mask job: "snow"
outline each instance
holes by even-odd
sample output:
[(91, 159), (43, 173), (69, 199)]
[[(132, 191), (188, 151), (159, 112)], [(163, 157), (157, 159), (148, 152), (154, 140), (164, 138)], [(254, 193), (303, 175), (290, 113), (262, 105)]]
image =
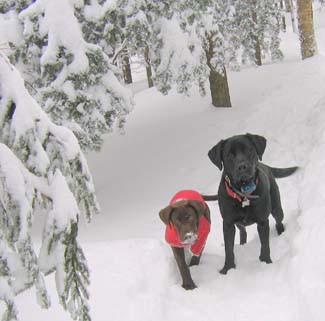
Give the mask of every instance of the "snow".
[[(48, 34), (48, 45), (40, 60), (42, 65), (54, 63), (57, 61), (57, 49), (61, 46), (65, 47), (69, 53), (72, 53), (74, 59), (68, 68), (70, 73), (76, 73), (83, 72), (88, 70), (88, 59), (86, 55), (86, 43), (84, 42), (80, 28), (73, 14), (73, 1), (67, 1), (63, 0), (51, 1), (38, 0), (26, 9), (21, 12), (19, 16), (21, 20), (29, 19), (40, 12), (44, 10), (44, 17), (40, 26), (41, 33)], [(24, 31), (31, 34), (32, 30), (31, 30)]]
[(1, 42), (0, 44), (1, 50), (8, 51), (3, 49), (9, 49), (8, 42), (19, 44), (21, 39), (20, 40), (19, 36), (21, 33), (21, 28), (17, 22), (16, 13), (12, 11), (11, 11), (6, 14), (0, 14), (0, 36)]
[[(233, 109), (216, 109), (210, 105), (210, 97), (203, 98), (193, 89), (188, 98), (172, 92), (166, 96), (159, 94), (154, 88), (141, 91), (135, 95), (135, 108), (128, 118), (125, 136), (114, 134), (108, 136), (101, 153), (88, 155), (89, 166), (93, 174), (102, 213), (94, 219), (91, 225), (81, 224), (80, 235), (91, 269), (90, 303), (92, 319), (98, 321), (160, 320), (249, 321), (320, 321), (324, 319), (322, 306), (325, 298), (324, 254), (321, 248), (325, 241), (324, 224), (324, 173), (325, 133), (324, 118), (325, 96), (323, 86), (325, 82), (325, 41), (324, 11), (315, 12), (319, 55), (301, 62), (297, 35), (290, 33), (283, 35), (282, 49), (286, 58), (282, 63), (268, 64), (258, 68), (247, 68), (239, 73), (228, 72)], [(237, 267), (225, 276), (218, 273), (224, 262), (224, 250), (222, 238), (222, 223), (216, 201), (210, 203), (212, 226), (200, 266), (191, 268), (192, 277), (199, 287), (193, 291), (184, 291), (180, 285), (180, 277), (170, 249), (164, 241), (164, 226), (157, 215), (177, 190), (188, 188), (207, 193), (216, 193), (221, 172), (207, 158), (207, 151), (220, 140), (234, 134), (247, 132), (264, 135), (269, 143), (262, 161), (273, 166), (285, 167), (295, 165), (302, 167), (296, 175), (279, 181), (285, 215), (286, 232), (277, 237), (271, 218), (270, 248), (273, 264), (267, 265), (258, 261), (260, 243), (255, 226), (248, 228), (248, 243), (244, 246), (234, 245)], [(21, 321), (37, 320), (70, 320), (58, 303), (52, 275), (47, 280), (52, 300), (51, 310), (42, 310), (36, 306), (32, 291), (22, 293), (18, 298), (19, 317)]]
[[(9, 64), (9, 60), (0, 52), (0, 72), (1, 90), (2, 94), (8, 101), (12, 100), (16, 103), (16, 107), (11, 126), (16, 136), (16, 141), (29, 130), (33, 130), (36, 121), (38, 118), (38, 124), (37, 128), (41, 137), (44, 138), (46, 133), (53, 134), (63, 146), (66, 155), (69, 160), (74, 159), (80, 152), (80, 148), (77, 139), (70, 130), (62, 126), (58, 126), (51, 122), (48, 116), (30, 95), (24, 85), (24, 82), (19, 73), (14, 67)], [(41, 154), (37, 156), (38, 161), (42, 160), (41, 168), (46, 168), (49, 161), (44, 153), (44, 149), (40, 148), (38, 150)]]

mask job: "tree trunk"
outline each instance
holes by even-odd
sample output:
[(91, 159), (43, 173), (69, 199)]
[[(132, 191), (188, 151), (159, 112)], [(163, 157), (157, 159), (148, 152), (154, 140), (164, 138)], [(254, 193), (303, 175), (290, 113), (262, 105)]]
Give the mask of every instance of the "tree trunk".
[(133, 82), (132, 77), (132, 75), (131, 70), (129, 57), (127, 53), (122, 56), (122, 65), (124, 80), (126, 84), (131, 84)]
[[(257, 35), (255, 36), (253, 36), (253, 37), (255, 41), (255, 61), (256, 65), (261, 66), (262, 64), (261, 52), (261, 48), (259, 40)], [(257, 15), (255, 7), (252, 12), (252, 18), (254, 23), (257, 24)], [(253, 3), (254, 6), (256, 6), (256, 1), (254, 0)]]
[(214, 57), (216, 44), (214, 42), (211, 37), (207, 35), (205, 42), (205, 51), (207, 60), (207, 64), (210, 70), (209, 80), (212, 103), (215, 107), (231, 107), (231, 104), (228, 83), (227, 76), (225, 67), (223, 65), (223, 72), (219, 73), (216, 69), (211, 63), (211, 59)]
[(285, 33), (286, 31), (286, 21), (284, 11), (284, 5), (283, 0), (280, 0), (281, 17), (282, 19), (282, 29)]
[(145, 47), (144, 56), (146, 66), (146, 70), (148, 86), (150, 88), (154, 86), (154, 85), (152, 77), (152, 72), (150, 60), (149, 54), (149, 50), (148, 46)]
[(297, 33), (296, 21), (295, 16), (295, 12), (294, 7), (293, 0), (286, 0), (286, 11), (289, 12), (290, 12), (291, 17), (292, 29), (294, 33)]
[(297, 3), (298, 21), (299, 35), (301, 50), (302, 59), (309, 58), (316, 54), (317, 49), (314, 31), (313, 22), (312, 0), (298, 0)]
[(216, 107), (229, 107), (233, 106), (231, 104), (228, 84), (227, 75), (225, 67), (223, 67), (223, 74), (217, 72), (214, 68), (210, 69), (210, 73), (209, 78), (211, 95), (212, 99), (212, 104)]

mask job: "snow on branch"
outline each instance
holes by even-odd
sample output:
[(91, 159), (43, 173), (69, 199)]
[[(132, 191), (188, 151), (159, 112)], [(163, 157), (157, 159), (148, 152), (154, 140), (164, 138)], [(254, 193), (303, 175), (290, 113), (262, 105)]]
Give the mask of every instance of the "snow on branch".
[[(70, 128), (78, 139), (79, 143), (84, 150), (99, 150), (103, 141), (102, 135), (113, 130), (116, 123), (120, 128), (124, 124), (126, 115), (132, 110), (133, 106), (132, 92), (126, 90), (119, 81), (116, 69), (111, 63), (101, 44), (104, 39), (93, 39), (95, 33), (91, 14), (85, 14), (85, 9), (99, 11), (99, 7), (96, 3), (85, 5), (83, 1), (73, 0), (59, 0), (53, 1), (37, 0), (18, 13), (19, 21), (23, 28), (22, 41), (15, 46), (15, 50), (11, 58), (23, 73), (24, 78), (34, 85), (36, 89), (35, 98), (50, 115), (52, 120), (56, 123)], [(115, 79), (114, 87), (108, 86), (105, 77), (108, 72), (112, 72)]]
[[(87, 287), (89, 283), (89, 274), (85, 257), (77, 241), (78, 221), (81, 212), (89, 221), (91, 216), (99, 211), (92, 180), (86, 161), (75, 136), (69, 129), (54, 124), (27, 91), (23, 80), (18, 72), (4, 55), (0, 53), (0, 280), (1, 285), (0, 298), (8, 306), (3, 320), (12, 320), (16, 318), (16, 309), (14, 305), (14, 296), (35, 285), (37, 292), (38, 302), (44, 307), (48, 307), (50, 303), (46, 290), (43, 276), (55, 271), (58, 292), (61, 304), (78, 320), (90, 320)], [(35, 214), (39, 211), (46, 214), (41, 250), (39, 256), (35, 254), (30, 232)]]

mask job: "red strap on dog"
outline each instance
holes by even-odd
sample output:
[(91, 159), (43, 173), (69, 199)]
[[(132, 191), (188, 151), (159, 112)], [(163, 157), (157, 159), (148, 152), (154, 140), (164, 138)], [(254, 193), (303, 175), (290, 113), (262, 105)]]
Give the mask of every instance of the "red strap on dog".
[[(225, 180), (225, 185), (227, 193), (230, 197), (237, 199), (239, 202), (243, 202), (243, 201), (245, 198), (246, 197), (249, 198), (249, 195), (253, 193), (243, 194), (245, 196), (241, 196), (232, 190), (230, 186), (230, 182), (228, 177), (226, 177)], [(259, 180), (256, 178), (255, 184), (258, 185)]]
[(188, 247), (190, 246), (190, 250), (192, 254), (198, 256), (202, 251), (207, 239), (208, 235), (210, 231), (210, 223), (203, 214), (200, 218), (199, 223), (197, 234), (198, 236), (197, 240), (191, 245), (181, 243), (176, 229), (171, 222), (168, 226), (166, 226), (165, 234), (165, 238), (166, 242), (172, 246), (177, 247), (183, 248)]
[(225, 181), (225, 185), (227, 193), (229, 196), (236, 199), (240, 202), (242, 202), (242, 197), (241, 197), (233, 191), (230, 187), (228, 182), (227, 181), (226, 179)]
[(201, 202), (203, 206), (204, 210), (207, 206), (201, 194), (194, 190), (181, 190), (174, 195), (169, 204), (170, 206), (178, 201), (185, 200), (197, 200)]

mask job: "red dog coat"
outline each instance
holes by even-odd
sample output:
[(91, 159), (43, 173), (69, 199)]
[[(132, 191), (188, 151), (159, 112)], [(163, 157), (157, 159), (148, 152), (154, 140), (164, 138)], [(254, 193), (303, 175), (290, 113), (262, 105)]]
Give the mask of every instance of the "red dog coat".
[[(174, 247), (179, 247), (183, 248), (189, 246), (190, 246), (190, 250), (193, 255), (198, 256), (200, 255), (206, 242), (207, 237), (210, 231), (210, 223), (203, 214), (200, 218), (197, 233), (197, 239), (194, 243), (190, 245), (181, 243), (179, 236), (176, 229), (172, 223), (166, 226), (165, 235), (165, 239), (167, 243)], [(202, 196), (197, 192), (193, 190), (182, 190), (175, 194), (171, 200), (169, 204), (170, 205), (182, 200), (198, 200), (202, 203), (204, 210), (207, 206)]]

